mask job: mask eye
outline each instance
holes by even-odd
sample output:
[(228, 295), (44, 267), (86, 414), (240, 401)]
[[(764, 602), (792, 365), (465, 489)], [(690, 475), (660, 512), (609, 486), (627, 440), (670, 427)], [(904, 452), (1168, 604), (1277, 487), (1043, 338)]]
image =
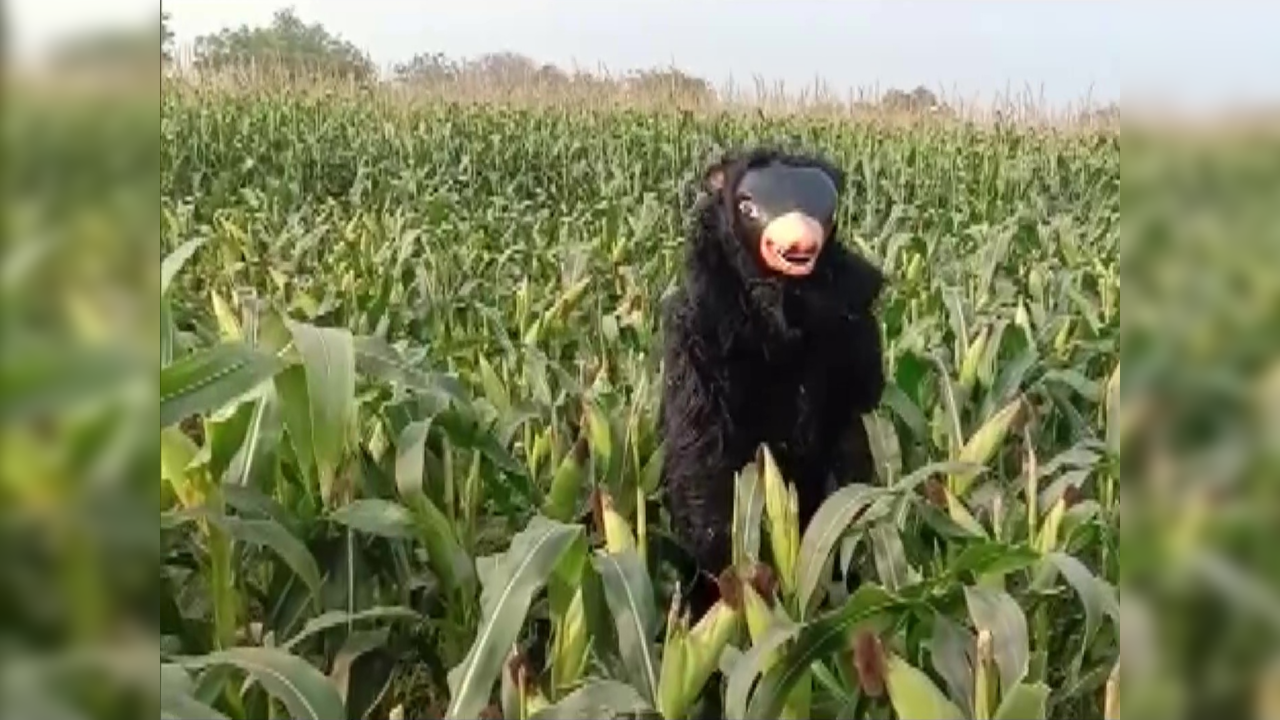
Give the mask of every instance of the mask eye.
[(738, 202), (738, 211), (744, 218), (753, 221), (759, 219), (760, 213), (758, 206), (751, 200), (747, 198), (741, 198)]

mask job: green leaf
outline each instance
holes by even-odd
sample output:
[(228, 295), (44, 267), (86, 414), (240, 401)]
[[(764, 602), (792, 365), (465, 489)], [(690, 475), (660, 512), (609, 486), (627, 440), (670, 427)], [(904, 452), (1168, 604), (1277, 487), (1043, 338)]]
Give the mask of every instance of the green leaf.
[(461, 593), (469, 598), (473, 597), (474, 586), (476, 579), (475, 566), (463, 548), (450, 521), (431, 499), (424, 494), (402, 496), (402, 500), (412, 513), (417, 534), (425, 547), (430, 567), (440, 579), (447, 593)]
[(293, 452), (293, 456), (303, 477), (315, 483), (314, 443), (311, 428), (310, 410), (305, 367), (300, 364), (289, 366), (274, 378), (275, 389), (281, 401), (280, 409), (284, 426), (288, 434)]
[(1045, 372), (1040, 381), (1047, 383), (1057, 383), (1065, 386), (1073, 390), (1090, 403), (1097, 403), (1102, 397), (1103, 390), (1100, 383), (1085, 377), (1078, 371), (1069, 369), (1053, 369)]
[(593, 475), (597, 483), (601, 483), (617, 492), (616, 482), (622, 467), (622, 456), (619, 450), (618, 434), (610, 419), (595, 401), (583, 400), (583, 421), (592, 459)]
[[(949, 442), (948, 448), (948, 456), (953, 459), (962, 459), (960, 455), (964, 442), (964, 436), (957, 402), (955, 385), (952, 381), (945, 362), (941, 357), (934, 355), (930, 357), (937, 371), (936, 378), (943, 401), (944, 418), (946, 422), (945, 427)], [(967, 346), (967, 340), (963, 344)]]
[(979, 586), (965, 586), (964, 591), (970, 616), (977, 630), (988, 630), (992, 636), (994, 658), (1000, 672), (1002, 687), (1012, 687), (1024, 678), (1029, 669), (1030, 651), (1027, 625), (1024, 613), (1015, 600), (1007, 592)]
[(383, 339), (373, 336), (361, 336), (354, 339), (354, 348), (356, 363), (359, 372), (377, 380), (432, 396), (440, 402), (466, 403), (468, 395), (465, 387), (455, 378), (437, 373), (426, 372), (414, 367)]
[[(499, 444), (497, 436), (486, 433), (475, 438), (474, 448), (480, 452), (482, 456), (491, 461), (498, 468), (512, 474), (520, 476), (527, 472), (525, 467), (506, 449)], [(534, 502), (531, 496), (524, 499)]]
[(107, 346), (86, 346), (81, 343), (26, 341), (7, 337), (0, 344), (0, 422), (19, 422), (34, 415), (55, 413), (101, 399), (118, 391), (123, 384), (133, 379), (144, 379), (143, 365), (124, 349)]
[(482, 615), (474, 643), (461, 663), (450, 671), (448, 677), (451, 699), (445, 718), (475, 718), (485, 706), (504, 663), (505, 655), (517, 638), (535, 593), (544, 586), (565, 552), (583, 532), (581, 527), (561, 523), (536, 515), (526, 529), (514, 536), (509, 549), (484, 583), (481, 599)]
[(642, 491), (647, 495), (656, 491), (660, 483), (661, 473), (665, 458), (665, 445), (660, 443), (651, 453), (642, 470), (639, 484)]
[(278, 358), (237, 342), (227, 342), (191, 354), (163, 368), (160, 373), (160, 425), (165, 428), (193, 414), (213, 412), (231, 403), (283, 370), (287, 365)]
[(395, 443), (395, 478), (399, 494), (407, 496), (421, 496), (423, 491), (425, 460), (425, 445), (432, 423), (430, 419), (412, 421), (406, 424), (400, 432)]
[(266, 487), (275, 469), (274, 461), (283, 431), (278, 394), (273, 386), (264, 386), (254, 402), (242, 443), (232, 458), (224, 476), (227, 484), (258, 487)]
[(521, 429), (532, 422), (541, 418), (543, 414), (540, 408), (527, 403), (516, 403), (504, 413), (495, 434), (495, 438), (499, 446), (505, 448), (512, 445)]
[(1105, 437), (1108, 448), (1115, 454), (1120, 454), (1120, 432), (1121, 400), (1120, 393), (1121, 363), (1118, 361), (1106, 385), (1105, 408)]
[(329, 676), (337, 688), (352, 717), (368, 718), (368, 711), (385, 693), (392, 679), (392, 668), (389, 663), (371, 683), (368, 679), (368, 673), (358, 673), (353, 679), (356, 663), (369, 653), (387, 646), (390, 633), (388, 627), (381, 627), (375, 630), (353, 632), (346, 638), (335, 656)]
[(199, 455), (199, 448), (191, 439), (177, 428), (163, 428), (160, 433), (160, 477), (168, 482), (177, 490), (183, 488), (186, 483), (186, 472), (195, 462)]
[(924, 414), (906, 392), (894, 381), (885, 385), (883, 396), (884, 405), (896, 415), (907, 427), (914, 439), (922, 440), (928, 437), (928, 422)]
[(725, 703), (726, 717), (746, 717), (752, 686), (767, 664), (774, 655), (776, 650), (795, 637), (805, 627), (780, 614), (775, 614), (773, 622), (758, 641), (753, 642), (750, 648), (734, 662), (728, 674), (728, 683), (725, 690)]
[(958, 526), (973, 536), (985, 539), (990, 536), (972, 514), (963, 501), (948, 489), (944, 488), (945, 501), (950, 519)]
[(173, 279), (186, 263), (206, 242), (207, 238), (194, 238), (180, 245), (172, 251), (162, 260), (160, 270), (160, 294), (162, 298), (166, 295)]
[(914, 510), (929, 527), (944, 537), (962, 540), (984, 540), (988, 537), (979, 525), (977, 528), (959, 523), (948, 514), (923, 499), (913, 503)]
[(315, 603), (319, 604), (322, 581), (318, 564), (305, 545), (282, 525), (271, 519), (248, 519), (209, 513), (208, 519), (223, 529), (235, 540), (271, 550), (308, 586)]
[(1045, 560), (1053, 565), (1077, 594), (1083, 605), (1086, 617), (1084, 637), (1081, 653), (1089, 646), (1100, 627), (1104, 615), (1112, 618), (1115, 623), (1119, 624), (1120, 614), (1119, 602), (1114, 587), (1094, 575), (1084, 564), (1074, 557), (1065, 553), (1054, 552), (1046, 555)]
[(1192, 550), (1188, 563), (1192, 575), (1209, 591), (1226, 601), (1238, 612), (1245, 613), (1275, 630), (1280, 628), (1280, 598), (1272, 585), (1268, 583), (1268, 576), (1252, 572), (1220, 553), (1204, 549)]
[[(838, 541), (847, 533), (850, 525), (864, 515), (874, 500), (886, 494), (883, 488), (861, 484), (852, 484), (844, 487), (826, 499), (815, 513), (802, 538), (796, 575), (797, 579), (797, 606), (806, 614), (821, 597), (817, 593), (830, 571), (832, 554)], [(763, 482), (760, 492), (763, 496)]]
[(749, 463), (736, 475), (734, 500), (735, 504), (734, 523), (732, 534), (734, 553), (734, 564), (740, 567), (745, 563), (758, 561), (762, 532), (762, 520), (765, 500), (764, 483), (756, 463)]
[(557, 702), (541, 709), (530, 716), (530, 720), (596, 720), (626, 716), (634, 714), (653, 714), (653, 706), (648, 702), (631, 686), (614, 680), (602, 679), (590, 679), (580, 687)]
[(477, 359), (481, 385), (486, 397), (500, 413), (504, 413), (511, 408), (511, 398), (504, 384), (492, 366), (482, 354)]
[(920, 579), (920, 573), (908, 563), (904, 546), (896, 523), (891, 521), (877, 523), (869, 529), (869, 533), (877, 575), (889, 591), (896, 592), (916, 584)]
[(974, 656), (976, 652), (976, 642), (972, 632), (958, 622), (940, 613), (934, 613), (933, 632), (928, 644), (932, 665), (947, 684), (951, 697), (957, 699), (965, 709), (974, 706)]
[[(995, 456), (1014, 427), (1026, 413), (1026, 399), (1022, 396), (1018, 396), (985, 420), (981, 427), (975, 430), (960, 450), (957, 459), (963, 462), (984, 466)], [(963, 498), (972, 486), (978, 476), (977, 470), (953, 475), (947, 484), (957, 498)]]
[(228, 717), (195, 697), (195, 685), (185, 670), (180, 666), (173, 663), (160, 663), (160, 720), (229, 720)]
[(1050, 692), (1049, 687), (1043, 683), (1028, 684), (1020, 683), (1004, 694), (1000, 704), (993, 716), (993, 720), (1045, 720), (1047, 713), (1047, 702)]
[(1012, 332), (1003, 336), (1011, 338), (1010, 342), (1018, 348), (1017, 354), (1001, 366), (997, 376), (979, 409), (979, 417), (990, 417), (998, 403), (1006, 402), (1021, 386), (1026, 375), (1040, 358), (1037, 347), (1027, 339), (1024, 333)]
[(356, 417), (355, 388), (355, 355), (351, 332), (343, 328), (321, 327), (304, 323), (285, 320), (305, 368), (312, 449), (322, 496), (325, 502), (329, 502), (335, 477), (349, 447)]
[(293, 533), (297, 532), (299, 521), (275, 499), (266, 495), (258, 488), (235, 485), (223, 485), (222, 490), (223, 499), (229, 508), (233, 508), (239, 516), (253, 516), (272, 519)]
[(948, 567), (948, 575), (959, 578), (964, 573), (972, 573), (976, 578), (992, 575), (1003, 575), (1031, 567), (1039, 561), (1041, 555), (1033, 549), (1025, 545), (1007, 545), (998, 541), (984, 540), (965, 548)]
[(654, 599), (654, 592), (645, 563), (632, 548), (620, 554), (598, 553), (592, 559), (602, 582), (605, 598), (615, 625), (621, 657), (630, 680), (648, 703), (656, 703), (659, 674), (654, 639), (660, 622)]
[(162, 689), (159, 700), (160, 708), (159, 716), (161, 720), (231, 720), (226, 715), (197, 699), (191, 693)]
[(590, 463), (589, 449), (585, 438), (579, 437), (554, 470), (544, 504), (544, 514), (553, 519), (568, 522), (578, 516), (581, 498), (588, 487)]
[(255, 402), (245, 401), (228, 407), (203, 418), (205, 434), (204, 448), (207, 453), (207, 466), (212, 477), (217, 478), (225, 484), (231, 484), (227, 475), (232, 459), (245, 442)]
[(90, 720), (92, 716), (85, 715), (63, 689), (56, 687), (57, 683), (47, 678), (37, 670), (35, 673), (10, 671), (0, 675), (0, 716), (7, 720), (21, 718), (38, 718), (42, 720)]
[(275, 648), (238, 647), (215, 652), (201, 657), (184, 659), (181, 664), (189, 668), (203, 668), (226, 665), (232, 666), (248, 674), (270, 694), (282, 703), (292, 720), (333, 720), (346, 717), (346, 708), (336, 688), (323, 674), (304, 659)]
[(416, 536), (413, 515), (406, 507), (391, 501), (380, 499), (357, 499), (333, 511), (329, 516), (330, 520), (360, 532), (391, 539), (410, 539)]
[(901, 720), (965, 720), (964, 714), (937, 687), (925, 673), (911, 665), (895, 654), (889, 653), (886, 664), (885, 678), (887, 691), (896, 716)]
[(949, 474), (965, 472), (971, 472), (980, 474), (986, 470), (983, 466), (972, 463), (955, 460), (930, 463), (915, 470), (904, 477), (892, 488), (896, 492), (912, 491), (935, 476), (945, 476)]
[(177, 341), (176, 335), (177, 329), (173, 319), (170, 304), (167, 299), (161, 299), (159, 307), (160, 341), (160, 364), (162, 368), (169, 365), (172, 361)]
[[(845, 647), (848, 637), (855, 627), (873, 620), (883, 613), (900, 605), (901, 601), (882, 588), (871, 584), (863, 584), (838, 610), (809, 622), (802, 627), (776, 663), (760, 681), (750, 699), (745, 718), (777, 718), (793, 686), (808, 670), (811, 664), (828, 657)], [(740, 672), (750, 673), (753, 677), (760, 672), (760, 662), (749, 663), (744, 660), (734, 672), (735, 677)]]
[[(879, 485), (888, 487), (895, 484), (902, 471), (902, 460), (900, 444), (893, 423), (875, 413), (871, 413), (862, 417), (872, 455), (875, 461)], [(854, 478), (855, 481), (861, 480), (867, 484), (872, 484), (876, 478)]]
[(352, 613), (343, 611), (329, 611), (310, 619), (301, 630), (280, 647), (291, 652), (299, 644), (313, 636), (339, 626), (358, 623), (367, 620), (396, 619), (411, 620), (421, 618), (417, 612), (407, 607), (391, 606), (380, 606)]

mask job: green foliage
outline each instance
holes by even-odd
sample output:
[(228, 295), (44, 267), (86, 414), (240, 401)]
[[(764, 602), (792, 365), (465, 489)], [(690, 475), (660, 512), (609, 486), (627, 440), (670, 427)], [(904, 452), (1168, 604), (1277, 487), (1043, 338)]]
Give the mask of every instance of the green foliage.
[[(0, 346), (0, 717), (442, 717), (447, 714), (555, 718), (722, 710), (727, 717), (1120, 717), (1119, 636), (1125, 641), (1125, 714), (1147, 717), (1248, 714), (1241, 697), (1263, 682), (1252, 669), (1275, 648), (1276, 610), (1266, 539), (1274, 535), (1273, 473), (1222, 430), (1228, 470), (1184, 452), (1205, 447), (1206, 433), (1172, 433), (1188, 420), (1245, 423), (1248, 407), (1275, 402), (1276, 373), (1260, 393), (1224, 373), (1224, 359), (1275, 366), (1258, 326), (1279, 307), (1267, 242), (1229, 256), (1234, 283), (1204, 282), (1208, 250), (1162, 264), (1180, 230), (1224, 248), (1256, 227), (1142, 220), (1138, 311), (1119, 327), (1119, 146), (1115, 135), (1002, 127), (553, 109), (538, 111), (389, 103), (385, 95), (308, 87), (277, 95), (168, 86), (160, 134), (138, 120), (155, 117), (154, 99), (124, 109), (113, 92), (76, 106), (50, 94), (15, 105), (6, 156), (15, 172), (11, 241), (4, 246), (4, 336)], [(702, 619), (673, 613), (672, 544), (658, 486), (656, 308), (681, 266), (680, 191), (711, 145), (791, 137), (835, 155), (851, 172), (842, 220), (851, 242), (885, 267), (892, 281), (881, 308), (892, 384), (870, 417), (877, 474), (830, 498), (805, 534), (789, 524), (785, 482), (765, 460), (742, 469), (734, 502), (734, 571), (723, 578), (727, 599)], [(1119, 337), (1150, 344), (1172, 324), (1153, 321), (1151, 292), (1179, 329), (1167, 353), (1130, 353), (1122, 408)], [(1124, 628), (1119, 626), (1121, 493), (1129, 493)], [(1199, 183), (1207, 163), (1142, 171), (1137, 188), (1183, 171)], [(1178, 396), (1176, 382), (1198, 381), (1197, 396), (1231, 400), (1217, 405)], [(160, 147), (162, 227), (156, 228), (153, 163)], [(161, 245), (160, 268), (136, 261)], [(860, 587), (838, 581), (848, 567), (858, 571)], [(1119, 483), (1122, 438), (1131, 464)]]
[(376, 76), (376, 68), (367, 54), (351, 43), (333, 34), (319, 23), (305, 24), (291, 7), (275, 11), (270, 25), (258, 27), (225, 28), (217, 33), (196, 38), (194, 64), (197, 69), (214, 71), (229, 68), (246, 68), (256, 65), (270, 68), (292, 78), (311, 76), (335, 78), (340, 77), (364, 81)]
[[(62, 72), (94, 72), (125, 71), (154, 73), (162, 63), (170, 60), (169, 49), (173, 38), (163, 17), (157, 34), (157, 26), (150, 25), (139, 28), (118, 28), (96, 29), (77, 32), (58, 40), (50, 50), (50, 58), (53, 67)], [(157, 39), (160, 47), (157, 57)]]
[[(936, 124), (893, 125), (816, 119), (699, 118), (678, 114), (394, 105), (378, 99), (187, 90), (165, 95), (161, 189), (166, 331), (172, 338), (161, 381), (188, 388), (165, 404), (164, 544), (169, 554), (161, 581), (176, 610), (163, 625), (174, 678), (173, 710), (209, 707), (229, 717), (265, 716), (267, 709), (335, 702), (315, 681), (325, 674), (351, 716), (382, 717), (399, 705), (407, 716), (593, 717), (624, 711), (680, 717), (712, 699), (705, 682), (717, 666), (726, 678), (725, 712), (761, 717), (884, 717), (922, 706), (964, 717), (1100, 717), (1103, 684), (1118, 659), (1118, 471), (1107, 443), (1106, 387), (1119, 362), (1118, 139), (1111, 135)], [(840, 214), (850, 243), (882, 265), (892, 280), (881, 308), (891, 382), (880, 410), (868, 418), (880, 473), (830, 498), (806, 533), (793, 526), (785, 483), (765, 452), (739, 478), (733, 572), (723, 578), (728, 595), (706, 618), (660, 617), (675, 601), (661, 491), (657, 486), (658, 306), (681, 270), (683, 190), (711, 146), (788, 138), (830, 154), (851, 176)], [(300, 677), (288, 694), (276, 685), (230, 682), (266, 662)], [(829, 580), (857, 570), (863, 588)], [(311, 676), (279, 655), (306, 659)], [(259, 659), (226, 653), (271, 648)]]

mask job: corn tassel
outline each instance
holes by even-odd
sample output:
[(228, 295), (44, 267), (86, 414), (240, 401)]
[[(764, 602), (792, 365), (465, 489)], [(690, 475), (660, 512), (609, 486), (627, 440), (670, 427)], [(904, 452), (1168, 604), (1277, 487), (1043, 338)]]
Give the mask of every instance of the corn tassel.
[(588, 450), (586, 441), (580, 438), (574, 445), (570, 452), (566, 454), (553, 476), (548, 494), (544, 504), (543, 512), (552, 519), (562, 522), (572, 522), (578, 498), (585, 481)]
[[(985, 422), (970, 438), (961, 450), (957, 459), (962, 463), (984, 466), (994, 457), (1008, 434), (1015, 425), (1025, 414), (1025, 401), (1020, 395)], [(948, 484), (952, 493), (958, 497), (963, 497), (978, 475), (977, 469), (950, 475)]]
[(972, 389), (976, 379), (979, 366), (989, 338), (989, 328), (984, 326), (975, 339), (971, 342), (964, 355), (959, 374), (959, 387), (966, 391)]
[(798, 561), (799, 537), (798, 501), (794, 487), (787, 484), (768, 448), (762, 445), (756, 461), (762, 466), (765, 490), (765, 512), (767, 519), (774, 564), (783, 595), (789, 598), (795, 593), (795, 571)]
[(974, 688), (974, 720), (990, 720), (997, 706), (999, 674), (995, 664), (992, 645), (993, 639), (989, 630), (981, 629), (977, 634)]
[(1046, 516), (1043, 523), (1038, 537), (1037, 548), (1039, 552), (1047, 554), (1053, 551), (1057, 545), (1062, 523), (1067, 509), (1066, 495), (1064, 493), (1054, 504)]
[(616, 509), (611, 496), (605, 490), (601, 489), (597, 491), (597, 499), (602, 519), (603, 530), (607, 552), (611, 554), (618, 554), (636, 547), (635, 537), (630, 525), (627, 521)]
[(1073, 323), (1073, 318), (1067, 316), (1056, 334), (1053, 342), (1053, 346), (1056, 356), (1063, 359), (1067, 356)]
[[(1119, 675), (1120, 667), (1118, 661), (1112, 671), (1105, 686), (1104, 716), (1105, 720), (1117, 720), (1119, 717)], [(1258, 715), (1258, 717), (1270, 717), (1267, 715)]]
[(658, 693), (658, 709), (664, 718), (672, 719), (682, 717), (681, 712), (684, 708), (683, 697), (683, 679), (686, 673), (686, 655), (685, 646), (688, 629), (687, 619), (679, 614), (681, 599), (678, 587), (668, 613)]
[[(764, 598), (754, 583), (743, 583), (743, 611), (751, 640), (754, 644), (761, 640), (776, 621), (771, 603)], [(812, 675), (807, 669), (801, 676), (791, 690), (779, 716), (780, 720), (800, 720), (810, 716), (810, 707), (812, 688)], [(765, 661), (762, 670), (766, 672), (774, 666), (781, 656), (782, 647), (772, 651)]]
[(552, 691), (558, 697), (563, 693), (571, 690), (581, 678), (586, 666), (589, 637), (585, 613), (584, 596), (580, 588), (574, 595), (563, 616), (556, 622), (556, 631), (551, 670)]
[(528, 455), (528, 464), (531, 477), (537, 478), (544, 459), (551, 460), (552, 443), (550, 430), (544, 430), (534, 439)]
[(667, 638), (663, 650), (662, 672), (659, 682), (659, 712), (669, 720), (684, 718), (718, 664), (721, 654), (735, 634), (743, 614), (720, 599), (690, 631), (688, 625), (688, 616), (677, 616), (675, 602), (669, 616)]

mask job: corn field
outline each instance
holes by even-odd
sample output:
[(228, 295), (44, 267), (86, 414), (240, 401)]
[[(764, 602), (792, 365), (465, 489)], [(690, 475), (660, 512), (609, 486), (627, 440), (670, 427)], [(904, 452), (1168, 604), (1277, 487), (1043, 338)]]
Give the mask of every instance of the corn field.
[[(1120, 145), (1117, 131), (822, 117), (415, 103), (356, 92), (271, 93), (166, 87), (161, 118), (160, 583), (162, 717), (181, 718), (537, 718), (662, 717), (1022, 719), (1116, 717), (1119, 686), (1119, 293)], [(850, 175), (839, 217), (847, 241), (884, 268), (890, 284), (880, 308), (890, 382), (878, 411), (866, 418), (879, 471), (832, 496), (802, 533), (768, 447), (737, 477), (733, 571), (721, 576), (722, 600), (703, 618), (678, 614), (674, 563), (682, 551), (668, 533), (658, 473), (659, 305), (681, 272), (685, 188), (714, 150), (762, 141), (825, 152)], [(830, 581), (855, 568), (861, 585)]]

